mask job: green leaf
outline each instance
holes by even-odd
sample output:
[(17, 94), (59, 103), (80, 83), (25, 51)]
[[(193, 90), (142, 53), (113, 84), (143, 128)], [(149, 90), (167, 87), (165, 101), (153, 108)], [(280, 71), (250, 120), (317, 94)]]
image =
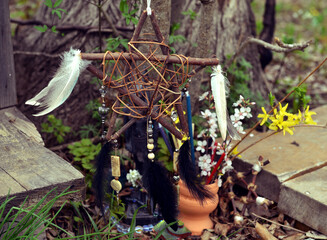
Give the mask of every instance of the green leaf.
[(274, 105), (275, 96), (273, 96), (271, 92), (270, 92), (268, 96), (269, 98), (269, 103), (272, 108)]
[(129, 17), (127, 18), (126, 19), (126, 25), (129, 25), (131, 20)]
[(81, 144), (85, 146), (88, 146), (92, 144), (91, 140), (87, 138), (88, 139), (83, 139), (81, 140)]
[(56, 10), (60, 11), (67, 14), (67, 11), (65, 9), (57, 8)]
[(52, 0), (45, 0), (44, 3), (47, 7), (52, 8), (53, 8)]
[(56, 1), (53, 6), (55, 8), (59, 6), (61, 4), (62, 0), (56, 0)]
[(54, 9), (53, 11), (52, 9), (52, 13), (51, 11), (52, 15), (56, 14), (60, 20), (61, 18), (61, 12), (56, 9)]
[(123, 13), (128, 13), (129, 9), (127, 2), (127, 0), (121, 0), (120, 5), (120, 11)]
[(137, 25), (138, 23), (138, 19), (137, 19), (133, 17), (132, 16), (131, 20), (134, 25)]
[(129, 15), (134, 15), (138, 10), (138, 8), (134, 9), (129, 12)]
[[(57, 29), (56, 31), (56, 26), (53, 26), (51, 29), (52, 32), (54, 33), (58, 33)], [(68, 128), (70, 129), (69, 126)]]
[(73, 218), (75, 222), (78, 222), (83, 223), (83, 221), (80, 217), (74, 216)]
[(34, 28), (41, 32), (44, 32), (49, 28), (45, 25), (41, 26), (34, 26)]
[(57, 142), (59, 143), (63, 143), (64, 141), (64, 139), (62, 135), (58, 135), (57, 138)]

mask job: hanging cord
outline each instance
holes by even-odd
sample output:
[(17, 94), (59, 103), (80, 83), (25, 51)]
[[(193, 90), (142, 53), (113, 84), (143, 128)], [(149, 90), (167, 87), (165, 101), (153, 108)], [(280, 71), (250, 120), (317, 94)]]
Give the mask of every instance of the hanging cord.
[(150, 7), (151, 3), (151, 0), (147, 0), (147, 9), (146, 7), (147, 14), (149, 17), (152, 13), (152, 11)]

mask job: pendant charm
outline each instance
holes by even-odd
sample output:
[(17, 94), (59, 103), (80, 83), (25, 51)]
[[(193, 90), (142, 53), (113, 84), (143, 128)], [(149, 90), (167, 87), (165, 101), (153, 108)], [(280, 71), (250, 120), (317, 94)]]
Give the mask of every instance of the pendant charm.
[(122, 188), (122, 185), (119, 180), (115, 179), (113, 179), (110, 184), (110, 186), (111, 186), (113, 190), (117, 192), (117, 196), (118, 194)]
[(114, 156), (116, 155), (112, 156), (111, 155), (111, 160), (112, 176), (115, 177), (119, 177), (121, 176), (120, 167), (120, 160), (119, 156)]

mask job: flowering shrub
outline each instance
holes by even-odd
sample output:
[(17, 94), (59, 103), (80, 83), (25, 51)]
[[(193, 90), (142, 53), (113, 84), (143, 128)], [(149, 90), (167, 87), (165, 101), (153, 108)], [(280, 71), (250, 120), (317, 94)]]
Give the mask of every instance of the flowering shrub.
[(286, 131), (287, 132), (291, 135), (293, 135), (294, 126), (301, 124), (299, 123), (307, 124), (316, 125), (317, 123), (313, 121), (312, 116), (316, 114), (315, 112), (311, 111), (309, 111), (309, 105), (303, 113), (299, 110), (298, 109), (298, 114), (293, 114), (286, 112), (288, 105), (287, 103), (284, 107), (280, 104), (279, 105), (279, 110), (275, 109), (274, 108), (273, 114), (267, 114), (267, 113), (264, 107), (262, 107), (263, 114), (259, 114), (257, 118), (262, 118), (260, 125), (267, 124), (269, 128), (270, 129), (276, 131), (283, 131), (284, 136)]
[[(227, 151), (231, 150), (232, 146), (230, 142), (226, 143), (219, 143), (217, 139), (218, 135), (217, 136), (218, 128), (217, 121), (217, 117), (210, 104), (210, 96), (209, 92), (206, 92), (199, 97), (199, 101), (209, 100), (208, 108), (201, 112), (201, 118), (205, 120), (205, 127), (197, 136), (198, 141), (197, 142), (196, 151), (200, 153), (201, 156), (198, 159), (198, 165), (201, 171), (201, 176), (209, 176), (213, 167), (218, 163), (214, 161), (215, 159), (215, 155), (220, 155)], [(244, 97), (240, 95), (239, 100), (233, 104), (234, 110), (234, 114), (231, 115), (230, 118), (233, 125), (240, 134), (245, 134), (242, 120), (248, 119), (252, 117), (251, 110), (251, 106), (255, 104), (255, 103), (244, 99)], [(222, 172), (224, 173), (227, 171), (232, 169), (232, 165), (230, 159), (229, 161), (226, 154), (226, 158), (223, 164)], [(233, 154), (237, 154), (237, 149), (234, 149)]]

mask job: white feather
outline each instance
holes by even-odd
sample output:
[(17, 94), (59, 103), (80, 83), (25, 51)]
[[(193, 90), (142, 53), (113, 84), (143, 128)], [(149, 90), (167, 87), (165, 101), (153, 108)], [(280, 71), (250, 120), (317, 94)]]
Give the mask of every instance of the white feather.
[(90, 62), (85, 60), (81, 60), (81, 54), (80, 50), (70, 49), (70, 51), (64, 53), (62, 57), (62, 61), (60, 66), (56, 73), (52, 79), (46, 87), (38, 94), (33, 98), (28, 101), (24, 104), (36, 106), (43, 111), (33, 115), (36, 116), (41, 116), (46, 114), (52, 111), (65, 102), (73, 90), (75, 86), (79, 76), (82, 71), (84, 71), (87, 66)]
[(218, 66), (213, 67), (213, 72), (211, 75), (211, 88), (215, 104), (215, 108), (217, 116), (219, 129), (223, 140), (226, 140), (227, 131), (231, 137), (236, 140), (240, 138), (237, 132), (237, 131), (232, 124), (230, 119), (228, 115), (227, 108), (226, 97), (228, 96), (229, 92), (229, 83), (227, 78), (223, 75), (222, 70), (220, 65), (216, 65)]

